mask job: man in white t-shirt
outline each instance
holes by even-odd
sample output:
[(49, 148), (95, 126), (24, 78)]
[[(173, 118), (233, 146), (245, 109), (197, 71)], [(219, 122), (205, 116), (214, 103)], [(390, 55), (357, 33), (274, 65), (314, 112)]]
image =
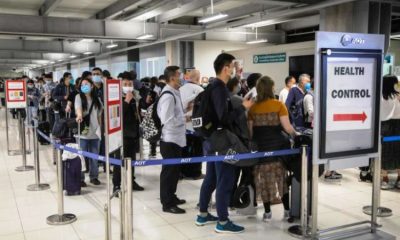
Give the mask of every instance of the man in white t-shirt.
[[(190, 78), (186, 84), (179, 88), (182, 101), (184, 111), (186, 119), (186, 130), (188, 131), (186, 135), (187, 145), (183, 151), (183, 157), (195, 157), (202, 156), (202, 140), (200, 137), (193, 135), (193, 131), (194, 132), (191, 120), (193, 106), (194, 100), (204, 89), (200, 85), (200, 72), (197, 70), (192, 70), (190, 74)], [(181, 171), (182, 177), (192, 179), (198, 179), (202, 177), (202, 171), (201, 173), (202, 163), (196, 163), (194, 164), (187, 164), (181, 166)]]
[(285, 103), (289, 93), (289, 91), (296, 82), (296, 80), (293, 76), (289, 76), (285, 78), (285, 88), (282, 89), (279, 95), (279, 101)]

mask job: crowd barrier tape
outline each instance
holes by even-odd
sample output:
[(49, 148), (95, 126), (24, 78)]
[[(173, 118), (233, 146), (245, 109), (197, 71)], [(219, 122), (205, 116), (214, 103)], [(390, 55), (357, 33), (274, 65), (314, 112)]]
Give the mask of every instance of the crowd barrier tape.
[(389, 136), (387, 137), (383, 137), (382, 141), (385, 142), (396, 142), (400, 141), (400, 136)]
[[(192, 163), (209, 162), (235, 162), (239, 160), (273, 157), (292, 155), (299, 154), (301, 149), (288, 149), (286, 150), (282, 150), (266, 152), (256, 152), (240, 154), (229, 155), (211, 156), (184, 158), (159, 159), (141, 160), (132, 161), (132, 166), (143, 167), (143, 166), (166, 165), (175, 165)], [(105, 156), (103, 156), (96, 154), (80, 150), (63, 145), (56, 142), (39, 130), (37, 130), (38, 134), (44, 138), (47, 141), (54, 145), (55, 148), (68, 151), (79, 155), (100, 161), (105, 162)], [(111, 164), (121, 166), (122, 164), (122, 160), (113, 158), (109, 158)]]

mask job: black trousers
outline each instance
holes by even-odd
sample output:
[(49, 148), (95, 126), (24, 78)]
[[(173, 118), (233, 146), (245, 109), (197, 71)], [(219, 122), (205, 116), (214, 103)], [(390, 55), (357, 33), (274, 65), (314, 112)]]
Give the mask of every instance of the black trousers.
[[(198, 157), (203, 156), (203, 149), (202, 142), (203, 142), (202, 138), (192, 135), (186, 135), (187, 142), (187, 146), (183, 148), (183, 152), (182, 156), (186, 158), (187, 157)], [(193, 178), (195, 178), (201, 176), (202, 172), (202, 163), (193, 163), (189, 164), (185, 164), (181, 165), (181, 172), (184, 177)]]
[[(124, 157), (129, 157), (133, 160), (136, 160), (136, 156), (138, 141), (138, 139), (128, 138), (124, 138), (123, 148), (124, 150)], [(119, 166), (114, 166), (113, 169), (113, 177), (112, 179), (114, 187), (115, 187), (119, 188), (121, 184), (121, 167)], [(114, 158), (121, 159), (120, 152), (120, 150), (117, 150), (113, 155)], [(134, 167), (132, 167), (132, 181), (136, 180), (135, 179), (134, 172)]]
[[(176, 202), (177, 198), (176, 194), (177, 186), (179, 180), (180, 170), (180, 165), (163, 165), (160, 176), (160, 198), (163, 209), (172, 207), (176, 206)], [(178, 145), (174, 143), (164, 142), (160, 141), (160, 148), (161, 154), (164, 159), (171, 158), (182, 158), (182, 148)]]

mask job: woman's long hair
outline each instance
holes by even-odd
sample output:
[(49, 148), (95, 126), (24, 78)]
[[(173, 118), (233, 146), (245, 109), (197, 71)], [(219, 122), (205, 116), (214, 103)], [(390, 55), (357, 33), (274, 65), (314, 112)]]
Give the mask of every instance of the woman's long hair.
[(399, 93), (394, 87), (394, 85), (399, 83), (397, 77), (393, 75), (387, 75), (383, 76), (383, 83), (382, 94), (384, 99), (387, 100), (390, 98), (394, 98), (394, 97), (399, 95)]
[[(87, 78), (80, 81), (80, 86), (81, 86), (83, 81), (88, 81), (90, 84), (92, 88), (90, 94), (90, 96), (93, 102), (95, 108), (100, 109), (102, 106), (99, 99), (97, 95), (97, 91), (92, 80), (88, 78)], [(87, 111), (90, 107), (89, 105), (88, 107), (88, 101), (86, 96), (84, 93), (80, 92), (79, 94), (81, 98), (82, 104), (82, 109), (83, 111)]]
[(273, 89), (274, 85), (274, 81), (268, 76), (264, 76), (257, 80), (256, 86), (257, 94), (256, 101), (257, 103), (261, 102), (265, 100), (271, 99), (275, 99), (275, 95)]

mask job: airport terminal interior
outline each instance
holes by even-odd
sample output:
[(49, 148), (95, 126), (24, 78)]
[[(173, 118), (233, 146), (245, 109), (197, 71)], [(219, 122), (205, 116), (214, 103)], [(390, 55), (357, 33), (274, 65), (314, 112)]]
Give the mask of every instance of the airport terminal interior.
[(326, 239), (385, 240), (400, 239), (400, 0), (0, 0), (0, 240), (231, 240)]

